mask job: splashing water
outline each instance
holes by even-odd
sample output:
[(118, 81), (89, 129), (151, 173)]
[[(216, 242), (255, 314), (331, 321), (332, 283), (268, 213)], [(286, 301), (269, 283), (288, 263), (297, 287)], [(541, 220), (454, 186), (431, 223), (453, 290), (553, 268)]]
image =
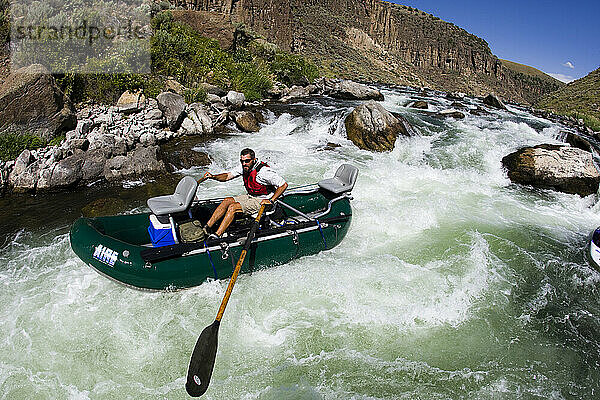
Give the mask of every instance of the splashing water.
[[(587, 198), (512, 185), (501, 168), (501, 157), (521, 146), (556, 141), (561, 127), (518, 110), (493, 112), (483, 117), (468, 116), (463, 120), (440, 120), (404, 107), (415, 94), (386, 89), (384, 107), (405, 116), (422, 136), (398, 139), (393, 151), (380, 154), (359, 150), (344, 136), (343, 119), (357, 103), (316, 100), (273, 108), (260, 133), (236, 134), (204, 143), (200, 149), (212, 155), (212, 173), (233, 168), (240, 149), (251, 146), (294, 187), (331, 176), (341, 163), (350, 162), (361, 169), (353, 195), (353, 224), (345, 240), (336, 249), (240, 277), (221, 326), (216, 366), (206, 399), (293, 399), (594, 398), (599, 388), (600, 339), (599, 274), (585, 262), (584, 250), (588, 233), (600, 224), (593, 196)], [(172, 293), (142, 293), (118, 285), (89, 270), (70, 250), (67, 230), (74, 217), (68, 216), (11, 232), (0, 252), (0, 399), (186, 398), (185, 376), (190, 353), (201, 330), (213, 321), (227, 282), (211, 281), (193, 289)], [(243, 192), (242, 183), (208, 181), (198, 188), (201, 199)], [(435, 111), (451, 107), (449, 101), (441, 97), (427, 98)], [(326, 151), (327, 143), (341, 145)]]

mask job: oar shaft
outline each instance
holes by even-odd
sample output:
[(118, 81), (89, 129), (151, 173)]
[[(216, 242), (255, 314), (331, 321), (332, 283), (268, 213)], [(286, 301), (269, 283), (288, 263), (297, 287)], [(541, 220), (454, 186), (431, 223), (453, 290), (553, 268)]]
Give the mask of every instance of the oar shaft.
[(315, 219), (309, 216), (293, 207), (285, 203), (280, 200), (276, 200), (275, 203), (277, 203), (284, 207), (285, 207), (296, 213), (301, 216), (309, 220), (310, 220), (314, 221)]
[(220, 322), (230, 297), (238, 275), (246, 255), (247, 251), (244, 248), (236, 265), (230, 280), (223, 299), (216, 317), (215, 320)]
[(241, 268), (248, 250), (257, 230), (258, 230), (260, 220), (264, 211), (265, 206), (262, 205), (254, 222), (246, 241), (244, 248), (241, 253), (237, 263), (235, 267), (230, 280), (215, 320), (219, 322), (221, 321), (224, 312)]

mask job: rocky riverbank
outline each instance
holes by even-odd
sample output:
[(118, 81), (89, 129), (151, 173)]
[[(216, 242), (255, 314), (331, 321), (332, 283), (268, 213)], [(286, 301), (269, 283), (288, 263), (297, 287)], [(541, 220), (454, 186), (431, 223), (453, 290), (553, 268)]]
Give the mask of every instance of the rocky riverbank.
[[(125, 92), (115, 106), (97, 105), (82, 105), (76, 113), (76, 127), (67, 132), (63, 141), (58, 145), (32, 150), (24, 150), (16, 159), (0, 163), (0, 191), (4, 193), (15, 192), (19, 193), (66, 189), (100, 180), (115, 181), (164, 173), (170, 170), (206, 165), (210, 162), (209, 156), (191, 151), (183, 152), (165, 144), (189, 136), (207, 138), (228, 130), (251, 132), (258, 131), (264, 120), (262, 108), (266, 102), (247, 102), (243, 94), (232, 91), (226, 93), (218, 87), (207, 87), (206, 102), (187, 104), (182, 94), (183, 89), (175, 80), (167, 83), (168, 90), (154, 98), (145, 98), (142, 94)], [(281, 84), (271, 92), (272, 100), (288, 102), (313, 96), (327, 96), (340, 99), (373, 99), (382, 100), (383, 96), (379, 90), (355, 82), (323, 78), (305, 87), (287, 87)], [(48, 79), (46, 85), (54, 85)]]

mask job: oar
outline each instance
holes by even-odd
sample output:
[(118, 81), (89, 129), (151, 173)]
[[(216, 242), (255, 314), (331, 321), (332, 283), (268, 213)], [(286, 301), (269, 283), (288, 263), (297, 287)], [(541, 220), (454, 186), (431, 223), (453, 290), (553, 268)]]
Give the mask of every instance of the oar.
[(205, 393), (208, 387), (214, 366), (217, 349), (218, 330), (220, 325), (221, 320), (245, 257), (250, 247), (252, 241), (259, 227), (259, 223), (266, 205), (262, 204), (260, 209), (249, 232), (243, 249), (241, 253), (232, 275), (225, 294), (214, 322), (203, 330), (197, 341), (191, 357), (187, 375), (186, 390), (189, 395), (194, 397), (198, 397)]

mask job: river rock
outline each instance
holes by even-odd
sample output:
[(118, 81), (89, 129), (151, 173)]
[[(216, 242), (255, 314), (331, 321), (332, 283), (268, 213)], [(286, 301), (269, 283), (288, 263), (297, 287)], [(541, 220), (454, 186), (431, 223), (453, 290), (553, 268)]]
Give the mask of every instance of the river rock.
[(429, 105), (427, 101), (419, 100), (420, 101), (416, 101), (409, 104), (409, 107), (419, 109), (428, 109)]
[(122, 179), (127, 177), (142, 176), (149, 174), (154, 174), (167, 171), (165, 165), (160, 157), (159, 146), (144, 147), (140, 146), (130, 152), (125, 156), (117, 156), (110, 159), (106, 162), (104, 170), (104, 175), (107, 180), (112, 181)]
[(218, 95), (210, 93), (207, 93), (206, 98), (206, 102), (211, 103), (209, 104), (216, 103), (221, 103), (222, 101), (221, 97), (218, 96)]
[(466, 94), (461, 92), (450, 92), (446, 94), (446, 98), (452, 100), (464, 100), (464, 99), (466, 96)]
[(242, 108), (244, 103), (246, 100), (245, 95), (242, 93), (233, 91), (229, 91), (226, 96), (225, 100), (225, 104), (229, 106), (233, 109), (238, 109)]
[(217, 86), (211, 84), (205, 83), (200, 83), (198, 88), (202, 88), (207, 94), (212, 94), (221, 97), (225, 96), (227, 93), (225, 90)]
[(437, 114), (443, 117), (449, 117), (457, 119), (461, 119), (465, 118), (465, 115), (461, 112), (455, 109), (449, 109), (441, 111)]
[(211, 119), (205, 106), (199, 103), (191, 103), (187, 109), (187, 116), (182, 125), (181, 129), (181, 133), (187, 135), (202, 135), (204, 134), (209, 135), (213, 133), (213, 124)]
[(13, 187), (13, 191), (17, 193), (21, 193), (35, 191), (39, 175), (40, 163), (36, 160), (25, 167), (25, 169), (21, 171), (15, 171), (16, 168), (14, 168), (9, 177), (9, 184)]
[(84, 161), (82, 167), (82, 179), (85, 181), (89, 181), (99, 179), (103, 177), (103, 173), (104, 169), (107, 159), (106, 159), (103, 151), (99, 149), (91, 150), (85, 153), (84, 157)]
[(297, 86), (293, 86), (292, 88), (284, 92), (284, 95), (280, 99), (281, 102), (285, 103), (289, 102), (293, 100), (305, 98), (309, 97), (311, 93), (308, 87)]
[(58, 162), (52, 170), (52, 174), (48, 186), (50, 188), (64, 188), (76, 185), (83, 177), (83, 173), (82, 171), (85, 160), (82, 153), (77, 153)]
[(56, 84), (54, 79), (47, 69), (38, 63), (30, 66), (21, 68), (11, 73), (0, 85), (0, 132), (10, 131), (15, 132), (29, 132), (45, 139), (49, 139), (61, 133), (75, 128), (76, 118), (74, 107), (69, 99)]
[(259, 121), (256, 117), (253, 112), (247, 111), (240, 111), (235, 113), (234, 119), (236, 124), (239, 129), (245, 132), (258, 132), (260, 129)]
[(74, 138), (83, 138), (87, 136), (93, 129), (96, 125), (93, 120), (89, 119), (81, 119), (83, 120), (78, 120), (76, 127), (74, 131), (74, 135), (71, 137), (72, 136), (67, 137), (67, 139)]
[(479, 106), (475, 107), (477, 108), (471, 109), (470, 108), (469, 113), (476, 116), (481, 116), (489, 114), (490, 113), (483, 108)]
[(336, 81), (326, 80), (327, 87), (326, 92), (329, 96), (336, 98), (343, 99), (372, 100), (376, 100), (380, 101), (384, 100), (383, 94), (377, 89), (372, 88), (366, 85), (347, 80)]
[(186, 104), (184, 99), (182, 96), (175, 93), (167, 92), (163, 92), (157, 96), (158, 106), (163, 113), (170, 131), (176, 132), (179, 128), (185, 116), (185, 112)]
[(584, 196), (597, 193), (600, 181), (600, 175), (594, 166), (591, 153), (574, 147), (548, 144), (543, 144), (532, 147), (525, 147), (504, 157), (501, 162), (508, 172), (508, 176), (513, 182), (543, 188), (548, 188), (568, 193)]
[(159, 109), (155, 108), (149, 110), (145, 113), (144, 118), (146, 120), (158, 120), (162, 119), (163, 115), (163, 112)]
[(132, 92), (128, 90), (123, 92), (117, 102), (116, 106), (118, 111), (126, 114), (130, 113), (134, 113), (139, 111), (144, 108), (146, 102), (146, 98), (141, 91), (137, 92)]
[(491, 93), (490, 93), (483, 99), (483, 103), (492, 107), (500, 109), (507, 110), (506, 106), (504, 104), (495, 94)]
[(145, 146), (153, 146), (157, 143), (157, 139), (153, 132), (146, 132), (139, 136), (140, 145)]
[(183, 96), (185, 89), (185, 88), (182, 84), (177, 81), (173, 79), (167, 79), (165, 83), (164, 91), (165, 90), (166, 91), (175, 93)]
[(195, 167), (200, 167), (209, 165), (211, 161), (207, 153), (196, 151), (188, 147), (182, 147), (169, 153), (167, 164), (167, 169), (172, 172), (177, 170), (188, 169)]
[(409, 134), (401, 121), (389, 112), (380, 104), (371, 100), (355, 108), (345, 119), (345, 125), (348, 138), (361, 149), (377, 151), (387, 151), (393, 149), (396, 139), (400, 134), (409, 136)]
[(15, 159), (13, 169), (12, 167), (11, 175), (17, 176), (24, 172), (25, 170), (34, 160), (30, 150), (25, 149), (21, 152), (19, 156)]
[(593, 148), (590, 142), (582, 137), (574, 133), (570, 132), (568, 132), (564, 141), (574, 147), (578, 148), (591, 153)]
[(87, 151), (89, 147), (89, 143), (88, 139), (84, 138), (82, 139), (76, 138), (74, 139), (66, 140), (65, 145), (68, 149), (72, 151), (76, 149), (80, 149), (84, 151)]

